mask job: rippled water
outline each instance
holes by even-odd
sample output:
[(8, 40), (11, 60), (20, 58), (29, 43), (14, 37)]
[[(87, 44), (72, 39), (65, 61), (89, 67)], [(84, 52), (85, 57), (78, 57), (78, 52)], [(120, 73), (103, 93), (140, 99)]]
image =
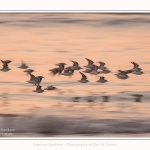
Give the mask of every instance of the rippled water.
[[(134, 137), (138, 136), (143, 137), (150, 135), (150, 102), (150, 82), (149, 78), (150, 74), (150, 14), (128, 14), (72, 13), (19, 13), (0, 13), (0, 59), (4, 60), (9, 59), (13, 61), (8, 66), (12, 69), (8, 72), (0, 72), (0, 82), (1, 86), (0, 91), (0, 136), (16, 136), (20, 137), (31, 136), (46, 136), (50, 137), (55, 136), (75, 136), (79, 137), (83, 136), (102, 137), (119, 136)], [(109, 82), (105, 84), (96, 83), (100, 75), (94, 75), (86, 74), (90, 82), (83, 84), (77, 81), (82, 77), (77, 70), (72, 77), (61, 76), (50, 76), (48, 69), (56, 68), (55, 63), (65, 62), (68, 67), (72, 65), (71, 59), (79, 62), (81, 68), (87, 64), (86, 58), (92, 59), (98, 65), (97, 61), (104, 61), (106, 65), (112, 72), (108, 74), (103, 74)], [(21, 59), (25, 61), (30, 68), (35, 70), (34, 75), (41, 75), (45, 77), (41, 83), (43, 88), (49, 85), (57, 86), (58, 90), (52, 91), (48, 91), (41, 93), (34, 93), (35, 86), (26, 82), (30, 79), (22, 70), (17, 67), (21, 65)], [(120, 69), (125, 70), (130, 69), (134, 66), (129, 61), (133, 61), (139, 64), (145, 74), (139, 75), (129, 74), (129, 79), (125, 80), (118, 79), (114, 74)], [(2, 129), (9, 129), (14, 129), (11, 134), (7, 131), (2, 131)], [(139, 99), (137, 94), (143, 95)]]

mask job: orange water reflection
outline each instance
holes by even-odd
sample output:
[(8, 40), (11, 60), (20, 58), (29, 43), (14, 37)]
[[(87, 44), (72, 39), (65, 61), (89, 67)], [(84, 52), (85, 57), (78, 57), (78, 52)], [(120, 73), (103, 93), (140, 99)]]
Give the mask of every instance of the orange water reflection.
[[(100, 96), (107, 95), (113, 96), (123, 91), (129, 91), (134, 93), (150, 91), (150, 82), (149, 78), (150, 72), (150, 34), (149, 25), (145, 25), (142, 21), (137, 23), (129, 24), (133, 19), (137, 18), (150, 19), (149, 15), (138, 16), (138, 15), (97, 14), (21, 14), (0, 14), (1, 20), (9, 23), (0, 24), (0, 59), (9, 59), (13, 62), (9, 65), (11, 69), (9, 72), (0, 72), (0, 80), (1, 84), (0, 93), (8, 93), (8, 99), (2, 98), (1, 95), (0, 108), (1, 106), (0, 114), (6, 112), (12, 114), (25, 114), (44, 115), (51, 114), (61, 116), (77, 117), (81, 115), (84, 117), (103, 118), (126, 118), (127, 114), (132, 118), (149, 117), (149, 107), (148, 96), (140, 103), (135, 103), (133, 98), (129, 101), (117, 102), (115, 100), (108, 103), (102, 103), (102, 100), (91, 103), (84, 101), (78, 103), (72, 102), (72, 97), (79, 96), (87, 96), (99, 94)], [(95, 76), (95, 75), (86, 74), (90, 82), (86, 84), (82, 84), (77, 81), (82, 77), (77, 70), (72, 77), (61, 76), (50, 76), (48, 69), (56, 67), (55, 64), (60, 62), (64, 62), (69, 66), (73, 65), (70, 60), (78, 61), (81, 67), (85, 66), (87, 63), (86, 58), (92, 59), (98, 65), (97, 61), (104, 61), (106, 65), (112, 72), (109, 74), (104, 75), (109, 82), (105, 84), (99, 84), (96, 82), (100, 75)], [(58, 91), (49, 91), (39, 94), (33, 92), (35, 86), (26, 82), (30, 79), (21, 69), (17, 68), (21, 62), (22, 58), (31, 68), (35, 70), (34, 75), (42, 75), (46, 78), (43, 79), (41, 84), (43, 88), (49, 85), (53, 85), (57, 87)], [(125, 80), (118, 80), (114, 74), (119, 69), (125, 70), (133, 68), (130, 61), (134, 61), (138, 63), (145, 73), (140, 76), (131, 74), (129, 79)], [(118, 25), (111, 24), (115, 20), (122, 20), (125, 22)], [(107, 23), (110, 21), (110, 24), (103, 25), (102, 22)], [(99, 21), (96, 25), (95, 20)], [(126, 102), (128, 106), (125, 108)], [(39, 21), (42, 17), (42, 21), (38, 22)]]

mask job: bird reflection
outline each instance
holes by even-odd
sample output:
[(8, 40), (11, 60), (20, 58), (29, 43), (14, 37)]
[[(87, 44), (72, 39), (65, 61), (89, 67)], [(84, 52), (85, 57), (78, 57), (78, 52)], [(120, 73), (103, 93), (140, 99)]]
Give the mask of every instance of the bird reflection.
[(85, 98), (87, 101), (88, 102), (94, 102), (96, 98), (97, 97), (91, 96), (89, 96)]
[(141, 102), (141, 98), (144, 96), (140, 94), (134, 94), (131, 96), (134, 96), (135, 102)]
[(102, 96), (103, 102), (109, 102), (110, 96)]
[(73, 100), (73, 102), (79, 102), (80, 97), (74, 97)]
[(2, 95), (3, 101), (2, 105), (5, 106), (9, 105), (10, 103), (8, 101), (8, 97), (9, 99), (8, 94), (9, 93), (3, 93)]

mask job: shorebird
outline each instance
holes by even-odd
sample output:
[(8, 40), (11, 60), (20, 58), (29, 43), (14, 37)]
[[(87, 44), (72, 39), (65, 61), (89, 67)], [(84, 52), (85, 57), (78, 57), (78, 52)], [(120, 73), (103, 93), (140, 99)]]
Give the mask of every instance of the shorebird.
[(90, 81), (87, 80), (86, 74), (85, 76), (82, 72), (79, 72), (82, 76), (81, 80), (77, 80), (82, 83), (86, 83)]
[(73, 67), (68, 67), (66, 68), (65, 68), (63, 73), (60, 74), (62, 75), (69, 76), (73, 75), (74, 71), (75, 70), (71, 68)]
[(92, 68), (93, 66), (94, 61), (93, 63), (93, 61), (87, 58), (84, 58), (88, 61), (88, 65), (84, 66), (84, 67), (88, 68)]
[(0, 71), (6, 72), (10, 70), (12, 70), (7, 66), (3, 66), (1, 70), (0, 68)]
[(63, 67), (67, 64), (65, 63), (59, 63), (54, 65), (60, 66), (59, 67), (59, 74), (61, 74), (65, 67)]
[(72, 69), (74, 70), (78, 70), (83, 69), (79, 66), (78, 62), (72, 60), (70, 61), (74, 63), (73, 64)]
[(100, 73), (101, 72), (96, 71), (100, 68), (97, 67), (99, 66), (93, 65), (92, 71), (89, 73), (92, 74), (96, 75)]
[(120, 79), (125, 79), (129, 78), (129, 77), (126, 72), (118, 70), (119, 73), (115, 74), (113, 75), (115, 75)]
[(97, 62), (101, 65), (98, 67), (100, 70), (107, 70), (106, 66), (105, 68), (105, 63), (100, 61), (101, 62)]
[(145, 73), (141, 71), (143, 69), (139, 68), (137, 69), (139, 70), (133, 71), (132, 70), (132, 74), (141, 75)]
[(36, 76), (31, 73), (35, 71), (32, 69), (27, 69), (23, 71), (26, 72), (30, 75), (30, 80), (26, 82), (31, 83), (37, 85), (39, 85), (44, 77), (42, 76)]
[(48, 70), (51, 71), (53, 74), (54, 75), (58, 74), (56, 73), (61, 74), (64, 69), (64, 66), (67, 64), (63, 63), (59, 63), (54, 65), (60, 66), (57, 68), (52, 69)]
[(32, 69), (26, 69), (28, 70), (24, 70), (24, 72), (28, 72), (26, 73), (30, 75), (30, 80), (28, 81), (27, 82), (35, 84), (33, 83), (35, 83), (35, 79), (36, 77), (31, 73), (35, 71)]
[(133, 62), (130, 62), (134, 65), (133, 68), (130, 70), (134, 71), (138, 71), (139, 69), (139, 65), (137, 63)]
[(35, 84), (34, 82), (35, 85), (39, 85), (44, 77), (42, 76), (37, 76), (34, 78)]
[(111, 72), (110, 70), (106, 69), (103, 70), (99, 72), (102, 73), (107, 74)]
[(21, 66), (20, 66), (17, 68), (23, 69), (27, 69), (28, 67), (25, 62), (24, 63), (22, 59), (21, 62), (22, 63)]
[(46, 86), (48, 87), (43, 90), (53, 90), (57, 89), (57, 88), (51, 85), (50, 86)]
[(100, 76), (100, 79), (95, 82), (103, 83), (108, 82), (105, 78), (106, 77)]
[(3, 64), (2, 70), (1, 68), (0, 71), (6, 72), (10, 70), (10, 67), (9, 69), (8, 64), (12, 62), (13, 61), (7, 60), (2, 61), (4, 60), (1, 60), (1, 61)]
[(55, 75), (59, 72), (59, 68), (55, 68), (48, 70), (51, 71), (53, 75)]
[(45, 91), (41, 88), (43, 86), (39, 85), (36, 85), (36, 90), (35, 90), (32, 92), (41, 93)]

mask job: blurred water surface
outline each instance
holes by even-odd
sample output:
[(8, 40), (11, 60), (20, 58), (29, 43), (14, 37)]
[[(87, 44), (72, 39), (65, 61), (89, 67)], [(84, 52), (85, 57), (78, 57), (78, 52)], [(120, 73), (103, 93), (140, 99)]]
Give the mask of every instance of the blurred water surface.
[[(134, 137), (138, 136), (142, 137), (149, 136), (150, 130), (150, 102), (150, 82), (149, 78), (150, 74), (150, 14), (111, 14), (89, 13), (11, 13), (0, 13), (0, 59), (4, 60), (9, 59), (13, 61), (9, 65), (11, 69), (9, 72), (0, 72), (0, 128), (11, 128), (15, 129), (12, 136), (24, 137), (25, 136), (50, 136), (75, 136), (79, 137), (89, 135), (102, 137), (119, 136)], [(86, 58), (92, 59), (98, 65), (97, 61), (104, 61), (106, 65), (112, 72), (104, 75), (109, 82), (105, 84), (96, 83), (100, 75), (94, 75), (86, 74), (90, 82), (84, 84), (77, 82), (82, 77), (77, 70), (72, 77), (60, 76), (51, 77), (48, 70), (54, 68), (56, 63), (64, 62), (69, 66), (73, 65), (70, 60), (78, 61), (81, 67), (85, 66), (87, 63)], [(41, 84), (43, 88), (49, 85), (54, 85), (59, 89), (55, 91), (48, 91), (41, 93), (34, 93), (35, 86), (26, 82), (30, 79), (21, 69), (17, 68), (21, 63), (21, 59), (25, 61), (30, 68), (35, 70), (35, 76), (41, 75), (45, 77)], [(118, 69), (127, 70), (133, 67), (130, 61), (137, 62), (146, 74), (140, 75), (129, 74), (130, 78), (126, 80), (120, 80), (114, 75)], [(1, 132), (0, 136), (8, 137)]]

